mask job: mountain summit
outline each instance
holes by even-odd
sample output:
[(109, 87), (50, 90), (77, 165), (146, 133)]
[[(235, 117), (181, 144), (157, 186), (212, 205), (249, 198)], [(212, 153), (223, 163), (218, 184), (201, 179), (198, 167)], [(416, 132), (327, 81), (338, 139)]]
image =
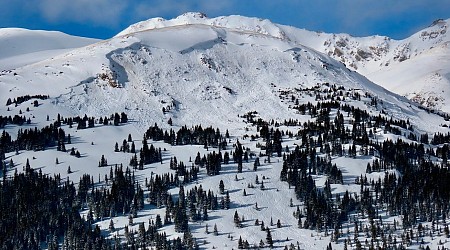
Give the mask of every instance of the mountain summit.
[(216, 17), (217, 18), (208, 18), (204, 13), (188, 12), (170, 20), (166, 20), (162, 18), (154, 18), (134, 24), (130, 26), (116, 36), (120, 36), (128, 34), (147, 30), (180, 26), (198, 24), (230, 29), (242, 32), (256, 33), (271, 36), (282, 39), (287, 38), (283, 30), (277, 25), (266, 19), (254, 18), (236, 15)]

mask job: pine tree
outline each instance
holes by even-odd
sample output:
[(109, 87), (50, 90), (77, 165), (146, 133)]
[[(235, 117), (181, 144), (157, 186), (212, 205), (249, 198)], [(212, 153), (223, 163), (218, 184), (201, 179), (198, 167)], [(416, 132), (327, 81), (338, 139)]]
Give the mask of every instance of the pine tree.
[(263, 240), (261, 239), (259, 243), (259, 247), (262, 248), (266, 247), (265, 246), (265, 244)]
[(224, 203), (224, 208), (228, 210), (230, 207), (230, 202), (231, 204), (230, 199), (229, 193), (227, 190), (226, 193)]
[(109, 230), (110, 232), (114, 232), (115, 230), (114, 223), (112, 219), (111, 218), (109, 225)]
[(158, 229), (162, 227), (162, 223), (161, 216), (158, 214), (157, 214), (155, 222), (155, 227)]
[(107, 162), (107, 161), (104, 155), (103, 154), (99, 163), (99, 167), (103, 167), (108, 165)]
[(129, 221), (129, 225), (133, 225), (133, 216), (134, 215), (130, 214), (128, 216)]
[(202, 220), (204, 221), (208, 220), (208, 215), (207, 208), (205, 205), (203, 209)]
[(224, 190), (224, 184), (223, 180), (220, 180), (219, 185), (219, 190), (220, 194), (224, 194), (225, 193)]
[(270, 228), (266, 228), (267, 233), (266, 237), (266, 241), (267, 245), (271, 248), (273, 247), (273, 241), (271, 233), (269, 229)]
[(257, 171), (257, 169), (260, 165), (259, 157), (256, 157), (253, 167), (253, 171)]
[(240, 227), (240, 219), (238, 214), (236, 210), (235, 212), (234, 217), (234, 223), (236, 227)]
[(243, 243), (242, 238), (240, 235), (238, 242), (238, 249), (243, 249)]

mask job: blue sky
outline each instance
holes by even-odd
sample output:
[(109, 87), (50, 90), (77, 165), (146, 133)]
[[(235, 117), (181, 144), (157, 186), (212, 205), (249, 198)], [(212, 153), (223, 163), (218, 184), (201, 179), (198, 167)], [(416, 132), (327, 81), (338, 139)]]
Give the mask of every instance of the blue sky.
[(332, 33), (348, 33), (355, 36), (384, 35), (399, 39), (405, 38), (415, 32), (426, 27), (438, 18), (450, 19), (450, 0), (300, 0), (201, 0), (197, 1), (189, 0), (0, 0), (0, 27), (19, 27), (31, 29), (57, 30), (74, 35), (99, 38), (110, 38), (133, 23), (154, 17), (173, 18), (185, 12), (192, 11), (202, 12), (211, 17), (234, 14), (269, 19), (276, 23), (284, 24), (315, 31), (322, 31)]

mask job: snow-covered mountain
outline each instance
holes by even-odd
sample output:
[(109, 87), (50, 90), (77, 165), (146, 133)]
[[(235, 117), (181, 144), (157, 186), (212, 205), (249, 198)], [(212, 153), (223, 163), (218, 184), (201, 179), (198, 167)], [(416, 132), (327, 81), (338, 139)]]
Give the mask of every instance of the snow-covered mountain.
[[(403, 40), (395, 40), (388, 37), (376, 36), (359, 38), (344, 34), (331, 34), (310, 31), (273, 23), (266, 19), (262, 19), (239, 16), (226, 16), (210, 18), (201, 13), (187, 13), (170, 20), (159, 18), (154, 18), (134, 24), (118, 34), (115, 39), (127, 34), (164, 28), (178, 28), (196, 24), (236, 31), (243, 33), (264, 35), (293, 44), (299, 44), (320, 51), (341, 62), (350, 69), (358, 72), (377, 84), (393, 92), (406, 97), (428, 107), (446, 112), (450, 111), (450, 103), (448, 96), (450, 92), (450, 62), (449, 39), (447, 33), (449, 20), (438, 20), (428, 27)], [(38, 62), (69, 51), (75, 48), (85, 46), (99, 41), (97, 40), (70, 36), (59, 32), (37, 31), (4, 28), (0, 30), (0, 44), (3, 48), (0, 53), (0, 69), (8, 70)]]
[(118, 34), (118, 36), (139, 31), (190, 24), (202, 24), (233, 29), (272, 36), (279, 39), (301, 44), (326, 54), (343, 63), (349, 68), (356, 71), (381, 86), (431, 108), (448, 112), (450, 111), (449, 95), (450, 91), (450, 57), (448, 29), (450, 19), (444, 20), (440, 19), (435, 21), (428, 27), (403, 40), (396, 40), (382, 36), (360, 37), (353, 37), (347, 34), (331, 34), (310, 31), (273, 23), (268, 20), (238, 16), (232, 16), (212, 18), (208, 18), (202, 13), (187, 13), (171, 20), (165, 20), (161, 18), (155, 18), (132, 25)]
[(7, 70), (12, 69), (44, 60), (73, 49), (85, 46), (100, 41), (97, 39), (87, 38), (72, 36), (60, 32), (37, 30), (31, 30), (16, 28), (0, 28), (0, 70)]
[[(376, 36), (359, 38), (344, 34), (326, 34), (320, 33), (298, 36), (295, 29), (287, 28), (286, 34), (294, 34), (294, 39), (319, 51), (323, 52), (344, 63), (351, 69), (355, 70), (372, 81), (394, 92), (405, 96), (428, 107), (449, 112), (450, 103), (449, 99), (450, 87), (450, 51), (449, 47), (450, 41), (448, 30), (450, 19), (434, 21), (432, 25), (403, 40), (396, 40), (386, 37)], [(313, 42), (308, 42), (304, 37), (314, 37)]]
[[(157, 120), (162, 121), (172, 118), (178, 124), (195, 124), (201, 116), (206, 123), (217, 125), (238, 121), (237, 114), (248, 111), (257, 111), (266, 119), (289, 119), (293, 112), (285, 109), (286, 104), (279, 100), (279, 92), (288, 89), (312, 87), (319, 83), (329, 82), (351, 89), (360, 89), (368, 91), (397, 107), (397, 115), (404, 117), (405, 108), (411, 106), (405, 100), (374, 84), (355, 72), (350, 71), (342, 64), (298, 42), (302, 30), (283, 31), (288, 27), (278, 26), (266, 20), (236, 16), (208, 19), (200, 13), (188, 13), (172, 20), (152, 19), (132, 26), (111, 39), (78, 49), (11, 71), (5, 71), (0, 77), (1, 88), (9, 90), (1, 93), (0, 100), (4, 102), (12, 95), (19, 96), (30, 94), (50, 94), (56, 105), (65, 107), (76, 114), (101, 115), (119, 110), (128, 110), (134, 117), (141, 117), (140, 122), (143, 128)], [(422, 119), (410, 117), (420, 123)]]
[[(99, 231), (87, 237), (105, 237), (112, 241), (86, 240), (84, 249), (97, 244), (131, 246), (143, 241), (146, 228), (149, 235), (158, 215), (173, 219), (154, 229), (172, 240), (189, 236), (173, 224), (179, 225), (178, 211), (190, 216), (188, 229), (199, 249), (237, 249), (240, 237), (254, 247), (268, 248), (270, 232), (275, 248), (306, 249), (358, 249), (380, 245), (393, 248), (407, 246), (417, 250), (427, 245), (435, 248), (447, 243), (444, 233), (446, 205), (424, 210), (417, 220), (424, 224), (417, 228), (415, 218), (408, 218), (406, 202), (414, 199), (415, 185), (411, 175), (402, 183), (402, 164), (437, 179), (422, 178), (435, 196), (446, 194), (445, 190), (432, 190), (434, 185), (445, 183), (447, 158), (444, 144), (450, 123), (447, 118), (426, 111), (415, 103), (372, 82), (349, 67), (376, 71), (380, 68), (403, 67), (431, 52), (425, 47), (417, 55), (401, 52), (397, 58), (391, 47), (402, 42), (380, 37), (364, 38), (318, 33), (275, 24), (267, 20), (237, 16), (209, 18), (199, 13), (188, 13), (171, 20), (155, 18), (131, 26), (106, 41), (61, 39), (62, 46), (54, 36), (41, 46), (17, 42), (15, 53), (2, 54), (3, 58), (17, 58), (18, 67), (7, 67), (0, 72), (0, 105), (3, 130), (0, 142), (4, 155), (1, 174), (13, 178), (32, 169), (51, 175), (56, 174), (67, 185), (71, 181), (79, 184), (71, 197), (78, 195), (84, 186), (86, 197), (77, 196), (74, 207), (82, 216), (83, 223)], [(187, 190), (212, 190), (225, 205), (226, 193), (231, 201), (226, 208), (210, 208), (191, 201), (182, 209), (180, 186)], [(40, 240), (27, 240), (27, 244), (40, 243), (42, 248), (81, 244), (73, 234), (46, 232)], [(221, 129), (205, 136), (206, 140), (216, 136), (227, 144), (221, 146), (195, 142), (181, 143), (184, 133), (199, 138), (197, 132), (186, 131), (199, 125)], [(176, 176), (164, 187), (173, 197), (153, 198), (159, 176)], [(233, 159), (223, 163), (218, 175), (209, 173), (214, 157), (223, 153)], [(305, 184), (323, 203), (301, 197), (299, 183)], [(103, 195), (119, 195), (128, 194), (126, 202), (121, 198), (104, 207), (104, 201), (94, 201)], [(144, 150), (146, 144), (160, 148), (158, 159), (150, 161)], [(130, 169), (120, 184), (127, 187), (113, 186), (120, 165)], [(381, 198), (380, 189), (390, 192), (397, 188), (395, 199)], [(413, 207), (435, 206), (429, 197), (426, 201), (411, 203)], [(53, 129), (46, 128), (38, 140), (33, 138), (39, 129), (52, 123)], [(247, 156), (239, 171), (238, 151)], [(129, 117), (123, 122), (114, 121), (122, 111)], [(158, 249), (156, 240), (148, 238), (149, 249)], [(169, 202), (172, 198), (180, 209), (169, 211)], [(289, 185), (282, 171), (289, 162)], [(386, 46), (386, 50), (370, 49), (371, 43)], [(206, 211), (208, 216), (195, 219), (196, 212)], [(48, 55), (31, 62), (36, 52)], [(196, 156), (209, 155), (201, 165)], [(199, 172), (190, 180), (186, 170)], [(390, 187), (380, 184), (382, 180), (391, 182)], [(429, 137), (441, 133), (431, 144)], [(152, 134), (171, 137), (155, 139)], [(318, 212), (320, 218), (307, 222)], [(26, 142), (9, 142), (19, 137)], [(333, 218), (322, 209), (316, 209), (316, 205), (333, 214)], [(432, 224), (429, 213), (437, 218)], [(8, 230), (8, 235), (18, 234), (13, 230)], [(118, 210), (114, 202), (122, 203)], [(351, 51), (358, 48), (367, 52)], [(127, 193), (116, 189), (127, 188)], [(426, 163), (425, 167), (414, 167)]]

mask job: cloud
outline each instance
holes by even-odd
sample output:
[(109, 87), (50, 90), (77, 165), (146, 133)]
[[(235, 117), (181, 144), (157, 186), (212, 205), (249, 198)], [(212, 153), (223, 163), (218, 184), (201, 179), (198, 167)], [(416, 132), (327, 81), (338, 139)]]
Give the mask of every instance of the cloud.
[[(125, 23), (136, 22), (145, 19), (162, 16), (168, 18), (175, 17), (185, 12), (194, 11), (203, 12), (209, 15), (219, 15), (226, 9), (231, 10), (234, 0), (217, 2), (208, 0), (134, 0), (130, 1), (126, 0), (0, 0), (0, 6), (2, 6), (0, 13), (5, 17), (7, 13), (11, 13), (22, 18), (35, 18), (36, 21), (43, 21), (52, 24), (70, 23), (77, 24), (82, 24), (100, 27), (119, 26)], [(11, 19), (12, 14), (7, 17)]]
[[(371, 0), (316, 0), (312, 6), (308, 6), (309, 11), (316, 14), (316, 21), (328, 28), (332, 32), (342, 32), (359, 35), (372, 35), (375, 33), (385, 33), (382, 35), (390, 35), (402, 38), (421, 28), (424, 28), (423, 23), (430, 23), (435, 19), (440, 17), (444, 18), (448, 18), (448, 11), (450, 8), (450, 1), (434, 0), (399, 0), (395, 1), (389, 0), (379, 0), (375, 1)], [(311, 18), (311, 13), (308, 18)]]
[(60, 22), (87, 23), (89, 22), (95, 25), (101, 26), (118, 24), (121, 20), (120, 18), (123, 12), (127, 7), (127, 1), (121, 0), (44, 0), (38, 0), (37, 6), (40, 13), (48, 22)]
[(232, 1), (218, 1), (202, 0), (198, 1), (186, 0), (158, 0), (154, 1), (143, 1), (133, 6), (133, 10), (132, 13), (137, 17), (141, 19), (148, 19), (154, 17), (163, 17), (170, 18), (175, 17), (183, 13), (188, 12), (202, 12), (208, 15), (218, 15), (223, 11), (232, 7)]
[[(277, 23), (285, 24), (316, 31), (322, 31), (332, 33), (347, 33), (357, 36), (365, 36), (378, 34), (390, 36), (397, 39), (404, 38), (425, 27), (437, 18), (449, 18), (450, 1), (434, 0), (331, 0), (282, 0), (278, 1), (260, 0), (244, 0), (242, 5), (234, 5), (232, 9), (240, 9), (246, 15), (252, 15), (264, 18), (268, 18)], [(246, 4), (248, 7), (240, 7)]]

